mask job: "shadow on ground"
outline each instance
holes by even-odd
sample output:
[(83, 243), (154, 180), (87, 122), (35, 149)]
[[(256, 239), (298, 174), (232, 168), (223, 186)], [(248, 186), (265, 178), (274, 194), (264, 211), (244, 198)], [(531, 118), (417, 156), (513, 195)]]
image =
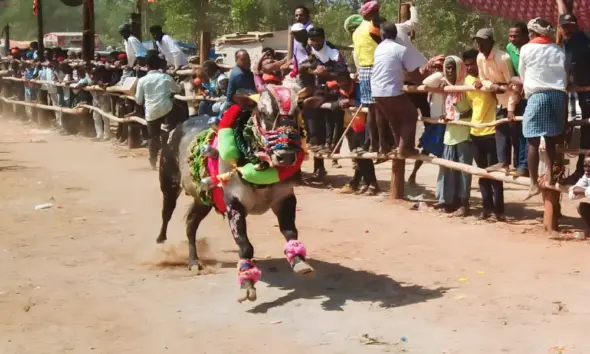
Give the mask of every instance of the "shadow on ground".
[(5, 166), (0, 166), (0, 172), (7, 171), (17, 171), (25, 169), (28, 169), (28, 167), (20, 165), (3, 165)]
[(450, 289), (443, 287), (430, 289), (417, 285), (398, 282), (383, 274), (376, 274), (368, 271), (352, 269), (339, 264), (316, 260), (308, 261), (315, 269), (318, 275), (314, 278), (307, 278), (297, 277), (292, 271), (284, 259), (271, 259), (267, 260), (260, 260), (256, 263), (263, 273), (261, 281), (268, 284), (269, 286), (292, 291), (272, 301), (258, 304), (248, 312), (255, 313), (264, 313), (273, 308), (282, 306), (292, 301), (300, 299), (322, 299), (321, 307), (327, 311), (342, 311), (345, 304), (349, 301), (373, 303), (383, 308), (399, 307), (441, 298)]

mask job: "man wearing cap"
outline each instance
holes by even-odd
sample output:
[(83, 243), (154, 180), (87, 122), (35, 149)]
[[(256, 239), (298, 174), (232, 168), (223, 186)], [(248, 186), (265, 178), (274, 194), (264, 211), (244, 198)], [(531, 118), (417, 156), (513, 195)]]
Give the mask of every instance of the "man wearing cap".
[(154, 25), (150, 27), (150, 33), (151, 33), (159, 51), (163, 55), (167, 62), (167, 66), (172, 66), (177, 69), (188, 64), (186, 56), (182, 51), (173, 38), (167, 34), (163, 32), (162, 26), (158, 25)]
[[(515, 75), (510, 55), (496, 47), (492, 28), (483, 28), (478, 31), (474, 38), (480, 53), (477, 58), (477, 62), (479, 73), (479, 80), (474, 84), (477, 89), (483, 88), (491, 90), (495, 93), (500, 107), (497, 117), (507, 117), (513, 119), (516, 106), (520, 96), (515, 92), (507, 90), (500, 85), (508, 85)], [(498, 159), (499, 163), (488, 168), (488, 171), (495, 171), (502, 170), (507, 171), (511, 161), (511, 154), (510, 133), (508, 128), (501, 125), (496, 129), (496, 139)]]
[(124, 46), (128, 61), (129, 65), (133, 67), (137, 64), (136, 61), (138, 57), (145, 57), (147, 53), (147, 50), (139, 40), (139, 39), (132, 34), (131, 30), (131, 26), (128, 24), (124, 24), (119, 27), (119, 32), (124, 40)]
[[(565, 12), (565, 6), (559, 6), (560, 13), (559, 22), (559, 30), (563, 38), (563, 43), (567, 58), (570, 79), (572, 84), (579, 86), (590, 86), (590, 40), (583, 31), (581, 31), (578, 25), (576, 16)], [(577, 92), (579, 104), (581, 109), (582, 119), (590, 118), (590, 92)], [(583, 162), (584, 164), (584, 155), (579, 155), (575, 172), (567, 179), (566, 184), (574, 184), (584, 173)], [(580, 127), (580, 149), (590, 149), (590, 126), (586, 125)]]

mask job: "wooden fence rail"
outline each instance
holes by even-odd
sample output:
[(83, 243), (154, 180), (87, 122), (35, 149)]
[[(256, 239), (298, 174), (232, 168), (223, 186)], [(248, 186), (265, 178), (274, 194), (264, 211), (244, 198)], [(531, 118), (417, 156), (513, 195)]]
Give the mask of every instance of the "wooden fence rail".
[[(430, 156), (414, 155), (405, 158), (412, 160), (417, 160), (463, 172), (482, 178), (486, 178), (517, 185), (524, 186), (530, 186), (530, 179), (523, 177), (514, 177), (498, 172), (489, 172), (477, 167)], [(385, 156), (374, 153), (366, 153), (362, 154), (314, 154), (314, 158), (329, 159), (371, 159), (384, 158), (392, 161), (391, 198), (400, 199), (404, 197), (404, 187), (405, 159), (395, 156)], [(74, 108), (65, 108), (31, 102), (20, 101), (13, 98), (1, 97), (3, 103), (34, 107), (38, 109), (67, 113), (73, 115), (83, 115), (90, 111), (96, 112), (114, 122), (122, 124), (131, 123), (146, 125), (145, 119), (138, 117), (131, 117), (121, 118), (92, 105), (82, 104)], [(559, 194), (568, 192), (567, 187), (556, 185), (554, 186), (544, 186), (543, 197), (545, 201), (544, 226), (549, 230), (555, 230), (557, 226), (557, 219), (560, 213)], [(480, 91), (471, 86), (448, 86), (443, 89), (420, 86), (404, 86), (404, 91), (411, 93), (436, 92), (441, 93)], [(458, 125), (478, 128), (495, 126), (510, 123), (509, 119), (500, 119), (494, 122), (477, 124), (463, 121), (450, 121), (424, 117), (420, 120), (426, 123), (437, 124)], [(100, 92), (107, 95), (112, 95), (124, 99), (134, 101), (134, 97), (123, 93), (95, 86), (80, 87), (81, 90)], [(174, 98), (183, 102), (218, 101), (220, 99), (202, 96), (193, 96), (175, 95)], [(10, 77), (2, 77), (4, 81), (32, 83), (38, 85), (48, 84), (65, 87), (69, 85), (58, 83), (36, 80), (27, 80)], [(560, 152), (573, 154), (590, 153), (589, 149), (567, 149), (559, 148)], [(590, 119), (586, 118), (582, 120), (571, 122), (572, 126), (590, 125)], [(570, 87), (569, 90), (575, 92), (590, 92), (590, 87)], [(351, 107), (350, 110), (358, 111), (359, 107)], [(326, 104), (320, 108), (328, 108), (332, 105)], [(521, 121), (523, 117), (517, 117), (515, 121)]]

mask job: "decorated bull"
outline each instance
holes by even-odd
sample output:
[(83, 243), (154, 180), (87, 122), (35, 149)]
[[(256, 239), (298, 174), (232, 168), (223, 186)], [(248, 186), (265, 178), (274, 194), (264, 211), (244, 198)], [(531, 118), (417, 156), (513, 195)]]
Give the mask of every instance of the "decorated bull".
[(269, 85), (260, 94), (251, 96), (240, 94), (233, 95), (233, 104), (223, 115), (217, 127), (208, 127), (206, 117), (196, 117), (185, 122), (173, 131), (167, 146), (162, 151), (159, 173), (161, 190), (163, 194), (162, 227), (156, 242), (163, 243), (167, 238), (167, 227), (182, 189), (194, 198), (186, 218), (186, 231), (189, 244), (189, 269), (196, 266), (201, 270), (196, 245), (196, 234), (199, 224), (212, 210), (227, 216), (231, 232), (239, 249), (238, 276), (241, 290), (237, 301), (256, 300), (255, 284), (260, 278), (261, 272), (254, 262), (254, 249), (248, 238), (246, 227), (247, 214), (261, 215), (271, 209), (277, 217), (280, 230), (286, 240), (284, 252), (295, 274), (308, 276), (316, 273), (306, 261), (306, 247), (299, 241), (295, 220), (297, 199), (294, 193), (294, 175), (299, 171), (305, 156), (305, 132), (295, 92), (292, 88)]

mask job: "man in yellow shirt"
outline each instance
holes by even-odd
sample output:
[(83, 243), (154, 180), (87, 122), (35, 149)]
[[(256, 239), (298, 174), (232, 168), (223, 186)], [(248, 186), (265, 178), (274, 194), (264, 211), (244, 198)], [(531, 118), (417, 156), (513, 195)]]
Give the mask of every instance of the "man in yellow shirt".
[(355, 62), (359, 76), (360, 91), (362, 104), (368, 107), (368, 112), (366, 125), (368, 130), (370, 141), (369, 152), (378, 152), (378, 129), (375, 117), (375, 102), (372, 96), (371, 89), (371, 78), (374, 60), (374, 53), (380, 39), (375, 34), (375, 22), (379, 23), (379, 14), (380, 4), (376, 1), (369, 1), (364, 3), (360, 10), (360, 14), (363, 18), (363, 21), (354, 32), (352, 37), (353, 41)]
[[(495, 134), (496, 130), (494, 126), (470, 129), (474, 160), (479, 168), (486, 168), (498, 163)], [(488, 219), (493, 213), (498, 221), (504, 220), (504, 206), (503, 183), (498, 181), (483, 178), (479, 178), (479, 183), (483, 204), (482, 219)], [(467, 98), (471, 101), (472, 111), (472, 116), (471, 123), (478, 124), (494, 123), (496, 120), (496, 106), (497, 102), (495, 96), (489, 92), (476, 92), (472, 91), (467, 93)], [(468, 75), (465, 81), (465, 85), (474, 85), (478, 80), (478, 70), (477, 59), (478, 53), (475, 49), (463, 53), (463, 59), (467, 69)]]

